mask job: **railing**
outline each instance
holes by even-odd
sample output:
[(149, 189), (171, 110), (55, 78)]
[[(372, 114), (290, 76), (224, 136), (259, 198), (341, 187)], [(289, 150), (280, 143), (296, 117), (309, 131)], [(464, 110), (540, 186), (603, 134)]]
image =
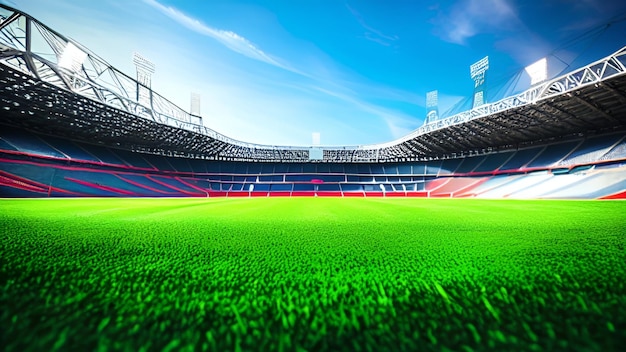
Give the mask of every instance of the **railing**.
[(607, 79), (626, 73), (626, 47), (623, 48), (611, 55), (572, 72), (542, 83), (514, 96), (508, 97), (493, 103), (483, 105), (446, 118), (428, 123), (405, 136), (387, 143), (361, 146), (364, 149), (391, 147), (425, 134), (452, 126), (468, 122), (472, 120), (541, 101), (558, 95), (562, 95), (582, 87), (599, 83)]

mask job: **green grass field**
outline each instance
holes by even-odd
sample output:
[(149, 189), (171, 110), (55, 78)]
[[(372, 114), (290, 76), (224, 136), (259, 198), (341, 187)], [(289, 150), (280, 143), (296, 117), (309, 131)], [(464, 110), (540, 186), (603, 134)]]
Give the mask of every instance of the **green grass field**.
[(626, 202), (578, 201), (499, 201), (424, 199), (257, 198), (253, 199), (70, 199), (0, 200), (0, 335), (4, 351), (99, 350), (350, 350), (543, 350), (617, 350), (626, 345)]

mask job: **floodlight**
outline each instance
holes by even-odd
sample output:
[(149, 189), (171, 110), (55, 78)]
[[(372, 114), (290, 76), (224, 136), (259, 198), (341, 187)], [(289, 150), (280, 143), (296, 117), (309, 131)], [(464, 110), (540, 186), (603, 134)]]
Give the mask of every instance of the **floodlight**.
[(58, 66), (75, 72), (80, 72), (82, 67), (83, 63), (87, 56), (87, 54), (70, 42), (68, 42), (65, 47), (59, 58), (58, 62)]
[(190, 108), (190, 114), (193, 115), (200, 116), (201, 112), (201, 98), (199, 94), (197, 93), (193, 93), (192, 91), (191, 95)]
[(147, 87), (151, 87), (151, 76), (155, 71), (155, 64), (150, 61), (135, 51), (133, 54), (133, 61), (136, 67), (137, 75), (137, 81), (143, 85)]
[(320, 144), (320, 133), (318, 132), (313, 132), (312, 135), (312, 145), (317, 146), (321, 145)]
[(526, 67), (525, 70), (531, 79), (531, 85), (541, 82), (547, 79), (547, 60), (545, 57)]
[(427, 116), (424, 122), (426, 124), (438, 120), (438, 107), (437, 109), (438, 101), (438, 90), (427, 92), (426, 98)]
[(436, 107), (438, 104), (438, 91), (436, 90), (428, 92), (427, 91), (426, 102), (426, 107), (430, 108), (431, 107)]
[(473, 79), (480, 75), (484, 74), (484, 72), (489, 68), (489, 64), (488, 55), (470, 66), (470, 74), (472, 79)]
[(137, 68), (137, 70), (142, 70), (146, 72), (146, 73), (153, 74), (155, 71), (155, 64), (150, 61), (135, 51), (133, 54), (133, 62)]

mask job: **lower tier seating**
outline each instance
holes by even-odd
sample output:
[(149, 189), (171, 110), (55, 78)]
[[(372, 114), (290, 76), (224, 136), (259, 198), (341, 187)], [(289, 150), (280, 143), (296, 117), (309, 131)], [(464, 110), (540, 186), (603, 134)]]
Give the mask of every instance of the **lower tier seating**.
[(626, 190), (626, 136), (618, 132), (482, 155), (441, 160), (377, 164), (357, 163), (351, 164), (303, 163), (253, 163), (199, 160), (142, 154), (45, 136), (22, 130), (7, 128), (0, 133), (0, 197), (58, 197), (62, 196), (133, 197), (255, 197), (282, 196), (383, 197), (460, 197), (507, 198), (621, 198)]

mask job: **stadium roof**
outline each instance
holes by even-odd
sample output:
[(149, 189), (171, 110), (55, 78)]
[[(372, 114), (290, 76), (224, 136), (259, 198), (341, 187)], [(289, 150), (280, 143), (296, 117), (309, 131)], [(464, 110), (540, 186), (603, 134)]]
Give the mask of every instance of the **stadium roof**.
[[(536, 85), (519, 94), (430, 123), (397, 140), (382, 144), (333, 147), (304, 147), (260, 145), (234, 140), (203, 126), (200, 117), (189, 114), (133, 78), (119, 71), (81, 45), (65, 37), (26, 14), (0, 4), (0, 80), (4, 87), (0, 94), (4, 112), (0, 122), (9, 125), (22, 127), (43, 133), (133, 150), (170, 155), (179, 155), (218, 160), (267, 161), (378, 162), (418, 160), (488, 152), (494, 150), (516, 148), (525, 144), (543, 142), (575, 134), (626, 128), (626, 47), (608, 57), (559, 77)], [(45, 48), (33, 50), (35, 43)], [(46, 50), (50, 55), (42, 55), (40, 50)]]

